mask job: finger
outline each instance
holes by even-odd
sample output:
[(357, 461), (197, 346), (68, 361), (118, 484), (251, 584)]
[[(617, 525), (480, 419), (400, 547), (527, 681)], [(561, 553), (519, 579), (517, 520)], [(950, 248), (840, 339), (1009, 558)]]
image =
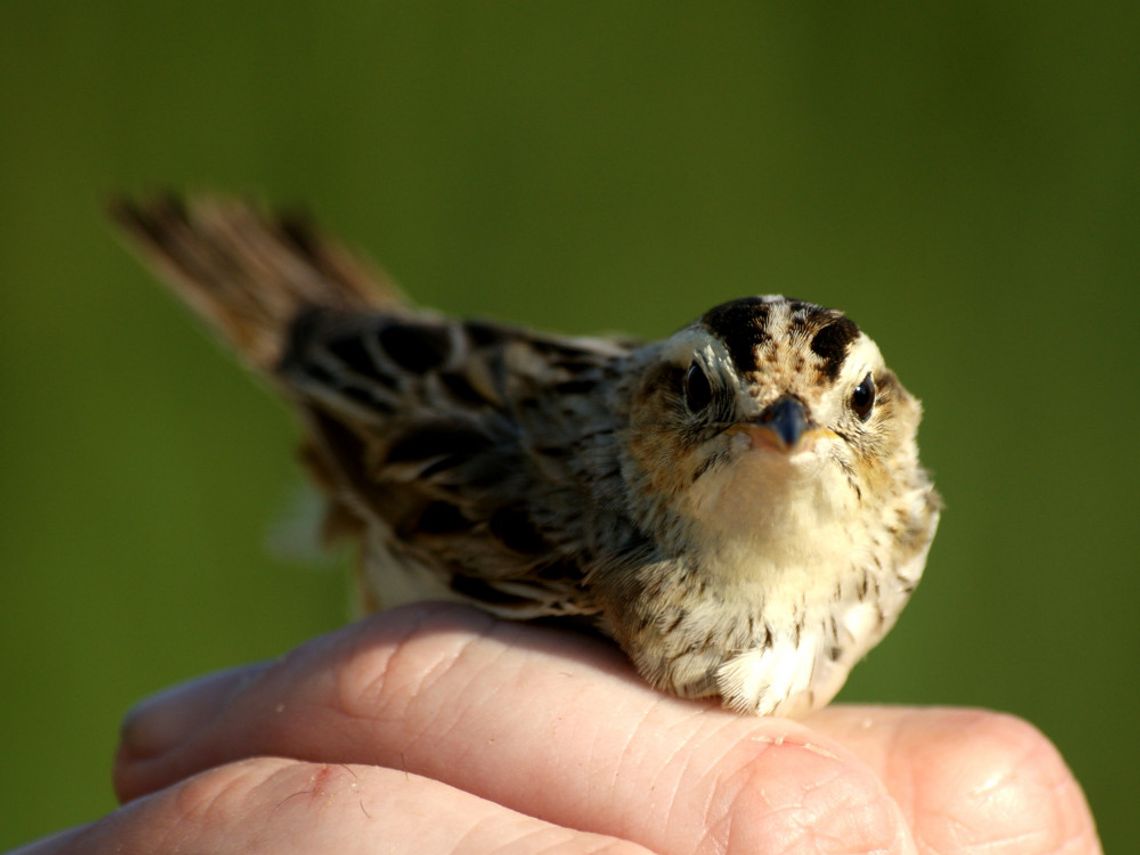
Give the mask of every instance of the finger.
[(368, 766), (314, 764), (271, 758), (257, 758), (218, 767), (132, 803), (103, 820), (35, 844), (12, 855), (68, 855), (78, 853), (165, 852), (251, 853), (345, 853), (349, 855), (385, 852), (449, 853), (457, 851), (491, 852), (619, 853), (633, 855), (646, 851), (635, 844), (552, 825), (419, 776)]
[(735, 851), (781, 851), (800, 846), (813, 848), (822, 840), (843, 841), (846, 851), (911, 851), (911, 842), (899, 810), (874, 773), (838, 743), (787, 720), (744, 718), (713, 707), (667, 697), (646, 687), (611, 646), (534, 627), (502, 623), (466, 608), (421, 605), (387, 613), (312, 643), (260, 672), (203, 724), (163, 754), (143, 756), (124, 746), (118, 771), (119, 790), (128, 797), (160, 787), (197, 769), (252, 754), (282, 754), (303, 759), (385, 765), (433, 778), (551, 822), (630, 839), (661, 852), (692, 852), (704, 847)]
[(202, 722), (207, 722), (235, 695), (264, 669), (265, 664), (230, 669), (192, 680), (156, 694), (130, 711), (125, 718), (120, 733), (121, 746), (128, 746), (135, 756), (139, 758), (160, 754), (200, 726)]
[(1093, 817), (1082, 791), (1054, 746), (1033, 726), (1015, 717), (982, 710), (837, 706), (816, 713), (806, 723), (848, 745), (881, 776), (906, 815), (916, 838), (937, 853), (988, 851), (1100, 853)]

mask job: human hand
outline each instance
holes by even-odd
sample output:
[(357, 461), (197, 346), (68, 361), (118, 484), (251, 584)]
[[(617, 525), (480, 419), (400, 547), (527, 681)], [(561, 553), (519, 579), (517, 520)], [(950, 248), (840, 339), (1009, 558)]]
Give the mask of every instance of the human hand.
[(461, 606), (419, 605), (384, 613), (307, 644), (277, 661), (224, 672), (174, 689), (144, 703), (127, 719), (114, 779), (125, 806), (102, 820), (30, 846), (21, 855), (80, 852), (448, 852), (453, 851), (664, 852), (1100, 852), (1095, 829), (1081, 791), (1051, 744), (1030, 725), (1009, 716), (977, 710), (834, 706), (801, 721), (744, 717), (701, 703), (667, 697), (642, 684), (618, 652), (603, 643), (533, 626), (506, 624)]

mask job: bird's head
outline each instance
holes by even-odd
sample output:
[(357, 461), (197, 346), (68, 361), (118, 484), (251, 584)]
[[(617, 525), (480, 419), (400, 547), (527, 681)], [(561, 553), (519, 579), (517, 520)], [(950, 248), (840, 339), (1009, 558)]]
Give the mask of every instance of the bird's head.
[(643, 351), (643, 365), (630, 392), (628, 450), (643, 491), (664, 500), (671, 512), (705, 527), (738, 531), (791, 524), (793, 528), (812, 527), (828, 519), (863, 512), (926, 478), (917, 461), (916, 437), (921, 407), (886, 366), (876, 344), (841, 312), (789, 298), (766, 296), (740, 299), (717, 306), (673, 336)]

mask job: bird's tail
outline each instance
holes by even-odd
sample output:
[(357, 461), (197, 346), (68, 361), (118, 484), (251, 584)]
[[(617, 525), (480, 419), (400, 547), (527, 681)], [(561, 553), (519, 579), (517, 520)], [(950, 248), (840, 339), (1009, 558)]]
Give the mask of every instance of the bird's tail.
[(319, 307), (355, 311), (395, 311), (405, 301), (396, 287), (383, 275), (335, 243), (318, 234), (302, 217), (268, 216), (246, 202), (206, 196), (185, 201), (171, 195), (148, 201), (117, 200), (110, 205), (110, 214), (148, 265), (193, 309), (201, 316), (254, 368), (269, 372), (277, 365), (287, 341), (289, 327), (305, 309)]

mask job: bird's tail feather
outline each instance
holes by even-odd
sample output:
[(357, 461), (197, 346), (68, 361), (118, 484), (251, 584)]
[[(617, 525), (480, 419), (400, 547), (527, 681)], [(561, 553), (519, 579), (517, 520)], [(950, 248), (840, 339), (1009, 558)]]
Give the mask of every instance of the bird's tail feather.
[(148, 201), (117, 200), (110, 205), (110, 214), (148, 265), (192, 308), (207, 321), (252, 367), (269, 372), (277, 365), (287, 341), (288, 327), (304, 310), (315, 307), (362, 311), (396, 310), (405, 301), (396, 287), (384, 276), (335, 243), (320, 235), (301, 217), (265, 215), (248, 203), (227, 198), (203, 197), (184, 201), (171, 195)]

